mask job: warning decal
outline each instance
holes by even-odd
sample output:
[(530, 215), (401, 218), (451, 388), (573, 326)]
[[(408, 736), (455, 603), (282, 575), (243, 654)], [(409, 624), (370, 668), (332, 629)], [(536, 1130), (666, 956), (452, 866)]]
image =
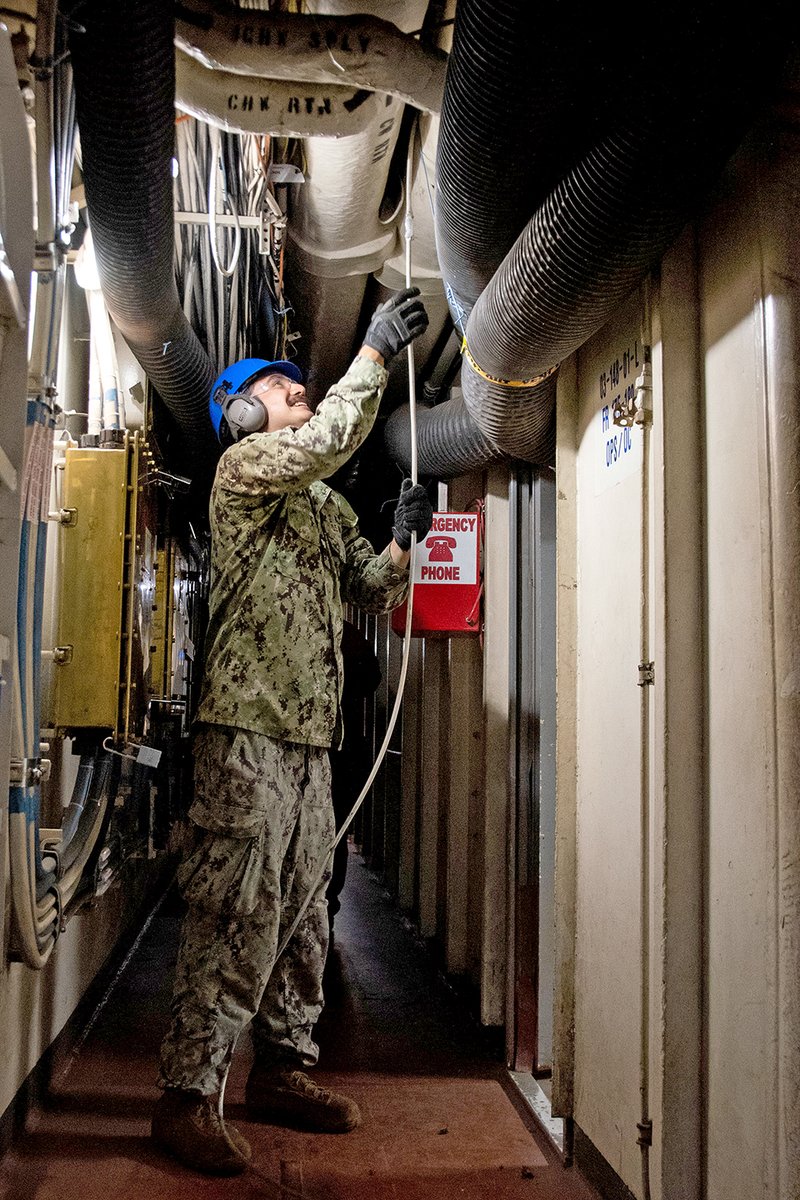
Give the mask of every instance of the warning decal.
[(471, 585), (477, 582), (477, 554), (478, 520), (477, 513), (435, 513), (430, 533), (419, 542), (416, 550), (414, 580), (415, 584), (450, 584)]

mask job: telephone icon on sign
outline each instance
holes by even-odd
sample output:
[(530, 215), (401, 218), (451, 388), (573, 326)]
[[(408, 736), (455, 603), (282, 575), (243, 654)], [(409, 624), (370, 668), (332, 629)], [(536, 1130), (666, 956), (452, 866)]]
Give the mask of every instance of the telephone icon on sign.
[(453, 562), (453, 557), (452, 550), (457, 546), (457, 539), (447, 536), (434, 536), (427, 539), (425, 544), (429, 551), (429, 561), (434, 562)]

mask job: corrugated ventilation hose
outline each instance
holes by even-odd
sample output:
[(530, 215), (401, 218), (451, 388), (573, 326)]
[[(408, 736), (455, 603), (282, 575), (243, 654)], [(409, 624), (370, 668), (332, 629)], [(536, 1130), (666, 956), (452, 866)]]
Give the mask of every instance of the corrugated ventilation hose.
[(88, 0), (76, 8), (70, 39), (87, 205), (104, 297), (112, 317), (173, 418), (176, 427), (175, 444), (167, 449), (169, 465), (200, 480), (211, 471), (218, 455), (207, 409), (209, 391), (215, 375), (210, 359), (182, 312), (174, 277), (174, 226), (172, 160), (175, 152), (174, 68), (174, 18), (171, 5), (154, 0), (121, 6), (111, 0)]
[[(607, 101), (601, 114), (607, 132), (542, 202), (479, 297), (468, 319), (462, 376), (463, 398), (419, 413), (420, 472), (445, 479), (503, 457), (545, 464), (552, 460), (556, 373), (561, 362), (599, 328), (663, 254), (743, 136), (781, 63), (782, 33), (787, 27), (782, 4), (761, 15), (759, 29), (736, 27), (732, 17), (720, 26), (710, 5), (700, 12), (672, 14), (649, 57), (634, 65), (616, 100)], [(515, 175), (511, 166), (496, 176), (482, 170), (467, 179), (455, 169), (466, 141), (475, 143), (496, 130), (492, 117), (469, 113), (475, 128), (465, 131), (458, 123), (469, 93), (481, 95), (487, 78), (487, 43), (462, 35), (461, 25), (478, 30), (492, 26), (495, 37), (505, 36), (504, 79), (529, 78), (535, 104), (535, 78), (523, 39), (513, 42), (513, 21), (503, 29), (496, 0), (462, 0), (457, 9), (454, 43), (446, 80), (437, 199), (437, 239), (450, 294), (480, 286), (482, 272), (474, 270), (471, 243), (481, 244), (474, 229), (459, 246), (452, 227), (473, 213), (483, 213), (483, 243), (494, 236), (502, 245), (508, 233), (509, 209), (491, 206)], [(399, 408), (387, 423), (387, 445), (396, 460), (407, 464), (409, 439), (407, 411)], [(599, 74), (594, 78), (597, 97), (606, 93)], [(514, 154), (525, 158), (529, 146), (520, 142)], [(450, 89), (458, 87), (459, 103), (451, 104)]]

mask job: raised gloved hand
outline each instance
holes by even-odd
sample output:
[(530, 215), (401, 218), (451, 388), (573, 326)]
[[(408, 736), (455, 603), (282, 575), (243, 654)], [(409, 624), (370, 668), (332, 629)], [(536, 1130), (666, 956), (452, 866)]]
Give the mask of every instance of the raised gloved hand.
[(364, 344), (374, 349), (382, 355), (386, 363), (428, 327), (429, 319), (421, 300), (418, 299), (420, 293), (418, 288), (408, 288), (399, 292), (377, 308), (372, 318), (364, 338)]
[(433, 514), (431, 503), (424, 487), (420, 484), (412, 485), (411, 479), (405, 479), (402, 484), (400, 496), (395, 510), (392, 530), (393, 538), (402, 551), (410, 550), (412, 533), (416, 533), (418, 541), (427, 535), (431, 527)]

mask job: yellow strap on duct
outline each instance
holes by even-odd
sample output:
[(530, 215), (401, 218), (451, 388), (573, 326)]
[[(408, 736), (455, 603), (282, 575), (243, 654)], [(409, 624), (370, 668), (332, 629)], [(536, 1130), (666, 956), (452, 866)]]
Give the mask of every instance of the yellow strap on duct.
[(511, 388), (529, 388), (537, 386), (551, 376), (557, 369), (557, 364), (540, 375), (528, 380), (518, 381), (505, 379), (488, 374), (481, 368), (472, 355), (464, 337), (462, 344), (462, 350), (474, 371), (488, 382)]

